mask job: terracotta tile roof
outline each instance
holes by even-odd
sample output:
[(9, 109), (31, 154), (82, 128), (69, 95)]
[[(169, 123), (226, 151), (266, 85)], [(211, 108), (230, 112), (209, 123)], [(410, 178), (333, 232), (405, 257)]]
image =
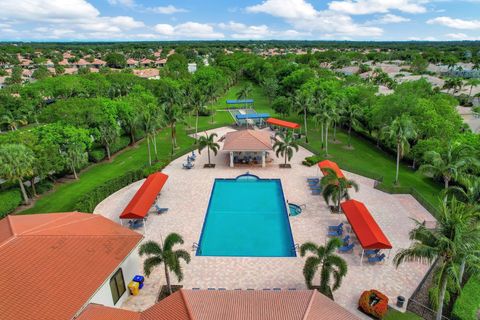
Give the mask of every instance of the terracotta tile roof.
[(155, 77), (159, 76), (159, 70), (157, 69), (143, 69), (139, 70), (133, 70), (133, 73), (138, 76), (140, 77), (147, 78)]
[(19, 216), (9, 216), (0, 222), (0, 274), (7, 275), (0, 277), (0, 288), (12, 288), (3, 292), (0, 307), (1, 317), (7, 319), (46, 319), (70, 319), (75, 316), (136, 246), (142, 239), (141, 235), (123, 227), (99, 215), (72, 212), (72, 213), (43, 214)]
[(108, 307), (102, 305), (94, 304), (89, 304), (88, 306), (76, 320), (140, 320), (141, 313), (118, 308), (114, 308)]
[(269, 132), (264, 131), (252, 130), (241, 130), (227, 133), (225, 139), (224, 143), (223, 150), (228, 151), (253, 151), (272, 150), (272, 144)]
[[(276, 291), (224, 291), (194, 290), (180, 290), (141, 313), (140, 320), (271, 320), (355, 320), (359, 318), (325, 296), (314, 290)], [(107, 318), (93, 317), (80, 317), (79, 320), (102, 320)], [(116, 319), (114, 320), (123, 320), (124, 318)], [(139, 318), (130, 318), (134, 320)]]

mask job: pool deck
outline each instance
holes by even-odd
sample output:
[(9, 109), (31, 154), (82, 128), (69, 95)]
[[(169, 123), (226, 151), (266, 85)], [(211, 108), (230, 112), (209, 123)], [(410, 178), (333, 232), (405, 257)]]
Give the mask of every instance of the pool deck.
[[(301, 165), (302, 160), (312, 153), (301, 147), (291, 161), (292, 169), (282, 169), (277, 166), (283, 160), (277, 159), (266, 167), (236, 168), (229, 168), (226, 154), (220, 151), (211, 161), (217, 165), (215, 169), (204, 169), (202, 164), (207, 163), (206, 151), (197, 157), (195, 168), (189, 170), (181, 169), (185, 156), (175, 160), (162, 171), (170, 176), (158, 200), (159, 206), (169, 208), (168, 212), (159, 216), (152, 212), (148, 218), (145, 239), (158, 241), (173, 231), (183, 236), (185, 241), (183, 248), (189, 251), (192, 257), (190, 264), (183, 264), (184, 280), (181, 284), (186, 288), (200, 288), (251, 289), (277, 288), (286, 289), (291, 288), (302, 289), (306, 288), (302, 271), (305, 259), (300, 257), (271, 258), (229, 257), (208, 257), (196, 256), (191, 246), (199, 240), (212, 188), (215, 178), (233, 178), (248, 171), (262, 178), (281, 178), (285, 197), (291, 203), (306, 204), (306, 209), (299, 216), (289, 217), (295, 244), (301, 244), (308, 241), (323, 245), (327, 240), (327, 227), (346, 221), (344, 214), (331, 214), (321, 195), (311, 195), (305, 178), (321, 175), (316, 166), (308, 167)], [(348, 273), (339, 289), (334, 292), (335, 301), (357, 315), (365, 317), (356, 310), (358, 299), (362, 291), (370, 289), (377, 289), (389, 296), (392, 306), (398, 294), (409, 298), (428, 269), (430, 265), (416, 262), (405, 263), (397, 269), (392, 265), (392, 259), (397, 249), (408, 247), (410, 243), (408, 233), (414, 226), (411, 217), (433, 223), (434, 219), (411, 195), (391, 195), (373, 188), (374, 181), (345, 171), (347, 177), (356, 181), (360, 187), (359, 193), (351, 192), (352, 197), (365, 203), (381, 228), (392, 243), (393, 249), (389, 258), (384, 263), (373, 265), (365, 262), (360, 264), (360, 248), (357, 242), (353, 253), (341, 254), (348, 264)], [(138, 296), (130, 296), (121, 307), (132, 310), (143, 310), (155, 303), (160, 287), (164, 282), (163, 267), (156, 269), (146, 281), (144, 287)], [(98, 205), (95, 211), (119, 223), (118, 216), (143, 182), (142, 180), (124, 188), (113, 194)], [(234, 129), (225, 127), (212, 130), (220, 136)], [(172, 275), (173, 284), (177, 279)], [(139, 271), (144, 269), (139, 265)]]

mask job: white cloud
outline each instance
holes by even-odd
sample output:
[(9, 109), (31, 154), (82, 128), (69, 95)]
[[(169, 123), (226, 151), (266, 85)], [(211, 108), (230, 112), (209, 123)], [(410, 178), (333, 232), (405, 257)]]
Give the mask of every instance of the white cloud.
[(411, 19), (400, 16), (392, 14), (386, 14), (376, 20), (373, 20), (372, 23), (385, 24), (399, 23), (411, 21), (409, 20)]
[(342, 37), (354, 36), (359, 37), (367, 36), (374, 37), (382, 35), (383, 31), (381, 28), (362, 25), (354, 22), (352, 18), (348, 15), (336, 12), (330, 10), (318, 11), (310, 3), (305, 0), (266, 0), (259, 4), (245, 8), (247, 12), (258, 13), (264, 13), (284, 19), (297, 30), (304, 32), (313, 33), (317, 32), (329, 34), (336, 34)]
[(250, 25), (250, 26), (237, 22), (231, 21), (227, 23), (219, 23), (218, 26), (221, 30), (231, 31), (230, 37), (236, 39), (254, 40), (263, 39), (291, 39), (301, 37), (309, 36), (309, 33), (301, 32), (292, 29), (279, 31), (275, 30), (271, 30), (267, 25)]
[(467, 20), (459, 19), (443, 16), (442, 17), (438, 17), (427, 21), (428, 24), (437, 24), (446, 26), (451, 28), (469, 30), (480, 29), (480, 20)]
[(451, 33), (444, 35), (448, 38), (452, 40), (480, 40), (480, 37), (475, 37), (469, 36), (463, 33)]
[(408, 40), (417, 41), (438, 41), (438, 39), (434, 37), (430, 36), (426, 36), (428, 37), (409, 37)]
[(148, 10), (154, 12), (154, 13), (165, 14), (171, 14), (183, 12), (187, 12), (187, 10), (180, 8), (178, 8), (172, 5), (167, 5), (169, 6), (160, 6), (148, 8)]
[(129, 7), (133, 7), (136, 6), (135, 0), (108, 0), (108, 3), (112, 5), (121, 5)]
[(158, 24), (153, 28), (157, 33), (163, 36), (174, 38), (195, 39), (219, 39), (225, 37), (223, 33), (216, 32), (212, 26), (208, 24), (203, 24), (195, 22), (187, 22), (173, 26), (169, 24)]
[(392, 10), (397, 10), (408, 13), (425, 13), (427, 10), (424, 4), (428, 2), (427, 0), (342, 0), (340, 1), (333, 1), (329, 3), (329, 9), (331, 10), (353, 15), (360, 15), (376, 13), (386, 13)]

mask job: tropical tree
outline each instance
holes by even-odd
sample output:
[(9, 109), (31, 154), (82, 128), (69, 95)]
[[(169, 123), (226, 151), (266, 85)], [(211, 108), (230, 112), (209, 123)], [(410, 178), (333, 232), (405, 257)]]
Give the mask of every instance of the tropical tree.
[(469, 164), (478, 164), (479, 162), (472, 156), (470, 148), (463, 146), (455, 146), (450, 143), (449, 144), (444, 152), (431, 151), (425, 152), (424, 158), (426, 163), (422, 164), (419, 169), (421, 172), (430, 177), (434, 177), (438, 176), (442, 178), (444, 182), (444, 188), (448, 189), (451, 180), (456, 180), (461, 173), (466, 170)]
[(261, 84), (266, 96), (268, 97), (269, 103), (271, 105), (273, 100), (276, 96), (279, 89), (279, 85), (277, 79), (274, 77), (268, 77), (264, 79), (263, 80)]
[(383, 129), (383, 133), (385, 137), (396, 145), (397, 153), (396, 167), (395, 184), (398, 184), (399, 180), (399, 172), (400, 160), (409, 150), (410, 146), (409, 139), (414, 139), (417, 135), (412, 120), (407, 116), (396, 117), (391, 124)]
[(195, 136), (194, 134), (195, 139), (197, 139), (198, 133), (198, 129), (199, 113), (203, 108), (206, 101), (205, 97), (199, 89), (195, 88), (194, 87), (189, 98), (192, 109), (192, 113), (193, 111), (195, 115)]
[(176, 104), (163, 104), (161, 108), (162, 120), (164, 124), (170, 127), (171, 138), (172, 150), (171, 148), (172, 155), (174, 150), (178, 147), (176, 137), (176, 129), (177, 123), (181, 122), (184, 123), (185, 119), (184, 109), (180, 106)]
[(180, 249), (175, 251), (173, 247), (177, 244), (183, 244), (184, 242), (183, 238), (178, 233), (170, 233), (165, 239), (161, 245), (153, 241), (147, 241), (140, 246), (139, 251), (140, 256), (146, 255), (147, 257), (144, 261), (144, 273), (148, 278), (154, 268), (162, 264), (164, 265), (164, 270), (169, 294), (172, 294), (172, 291), (170, 279), (170, 271), (175, 274), (179, 282), (183, 280), (183, 272), (180, 260), (184, 260), (187, 264), (190, 262), (190, 255), (187, 251)]
[(281, 139), (277, 139), (273, 146), (273, 150), (277, 151), (276, 152), (276, 156), (279, 157), (280, 154), (284, 159), (285, 160), (284, 164), (285, 168), (287, 164), (287, 160), (290, 161), (293, 156), (294, 152), (294, 151), (298, 151), (299, 147), (295, 140), (293, 139), (293, 135), (291, 131), (287, 132), (287, 134), (282, 134), (284, 133), (280, 132), (275, 135)]
[(472, 95), (472, 91), (474, 86), (476, 86), (480, 85), (480, 79), (474, 78), (470, 78), (472, 79), (467, 80), (467, 85), (471, 86), (470, 87), (469, 93), (469, 97), (473, 96)]
[[(242, 100), (247, 100), (250, 95), (253, 89), (251, 84), (249, 83), (246, 84), (246, 85), (241, 88), (237, 94), (237, 99)], [(245, 108), (247, 106), (246, 102), (245, 104)]]
[(34, 155), (32, 151), (23, 144), (5, 144), (0, 146), (0, 177), (8, 181), (18, 182), (20, 187), (25, 204), (29, 204), (29, 199), (23, 184), (23, 179), (33, 174)]
[[(342, 241), (338, 238), (331, 238), (324, 247), (311, 242), (304, 243), (300, 248), (300, 253), (303, 258), (308, 252), (313, 253), (306, 259), (303, 271), (307, 287), (312, 288), (312, 283), (316, 273), (320, 268), (320, 284), (319, 288), (322, 293), (331, 296), (331, 292), (339, 288), (343, 278), (347, 273), (347, 264), (343, 258), (335, 254), (336, 249), (342, 246)], [(333, 286), (330, 285), (333, 276)]]
[(480, 177), (472, 175), (461, 175), (458, 180), (461, 186), (450, 186), (446, 191), (446, 195), (455, 195), (456, 198), (470, 206), (480, 206)]
[(308, 142), (308, 137), (307, 120), (307, 116), (308, 110), (311, 106), (313, 102), (313, 97), (309, 94), (301, 94), (303, 93), (294, 96), (294, 109), (299, 113), (303, 113), (304, 124), (305, 140), (307, 144)]
[(218, 143), (216, 143), (214, 139), (218, 136), (217, 135), (216, 133), (211, 133), (209, 136), (206, 132), (204, 136), (200, 136), (198, 140), (199, 149), (198, 149), (200, 154), (203, 149), (207, 148), (208, 154), (208, 165), (210, 168), (211, 164), (210, 151), (211, 149), (214, 153), (214, 155), (217, 155), (217, 153), (220, 147)]
[(340, 212), (340, 204), (343, 199), (350, 199), (349, 188), (353, 187), (357, 193), (359, 189), (358, 184), (354, 180), (350, 180), (343, 177), (338, 177), (335, 171), (329, 168), (325, 168), (326, 172), (322, 178), (320, 182), (323, 188), (323, 196), (327, 204), (331, 201), (335, 204), (334, 212)]
[(360, 125), (359, 124), (359, 120), (362, 116), (362, 112), (358, 105), (354, 104), (347, 104), (341, 113), (341, 118), (343, 122), (348, 128), (348, 147), (351, 148), (351, 133), (352, 127)]
[(480, 241), (478, 232), (471, 228), (478, 228), (478, 224), (472, 224), (472, 218), (466, 206), (454, 199), (441, 203), (441, 209), (437, 217), (437, 225), (435, 229), (429, 229), (421, 221), (415, 221), (416, 226), (410, 233), (410, 238), (413, 242), (409, 248), (401, 249), (395, 256), (393, 262), (397, 268), (403, 263), (415, 259), (425, 259), (432, 263), (438, 259), (436, 283), (435, 284), (438, 288), (438, 294), (435, 295), (435, 302), (437, 309), (436, 319), (441, 320), (447, 287), (449, 282), (460, 288), (460, 278), (459, 269), (457, 265), (461, 260), (470, 258), (472, 254), (472, 247), (474, 243)]

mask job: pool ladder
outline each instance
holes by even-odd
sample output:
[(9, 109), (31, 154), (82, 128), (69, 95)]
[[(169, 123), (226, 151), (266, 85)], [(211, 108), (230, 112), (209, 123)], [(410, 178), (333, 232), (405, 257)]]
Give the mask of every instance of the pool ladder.
[(297, 242), (292, 248), (292, 252), (296, 253), (300, 248), (300, 246)]
[(197, 242), (193, 242), (192, 247), (192, 251), (197, 251), (200, 255), (202, 251), (201, 250), (200, 246)]

